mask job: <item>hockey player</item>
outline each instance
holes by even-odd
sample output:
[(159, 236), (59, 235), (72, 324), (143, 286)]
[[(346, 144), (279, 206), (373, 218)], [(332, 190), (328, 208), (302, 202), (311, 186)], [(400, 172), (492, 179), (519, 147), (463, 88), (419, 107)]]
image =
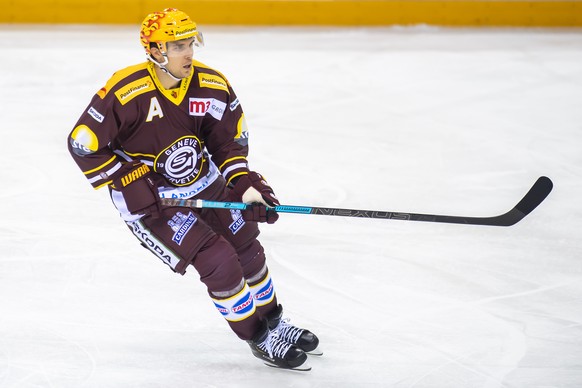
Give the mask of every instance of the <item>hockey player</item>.
[[(175, 272), (183, 275), (190, 265), (197, 270), (213, 302), (238, 337), (248, 342), (254, 355), (270, 365), (290, 369), (305, 369), (306, 353), (316, 351), (319, 340), (311, 331), (296, 327), (282, 317), (282, 307), (278, 303), (262, 246), (257, 239), (259, 232), (257, 222), (275, 223), (279, 215), (268, 207), (280, 204), (271, 188), (260, 174), (249, 169), (247, 161), (248, 147), (248, 133), (241, 104), (229, 82), (221, 73), (193, 59), (193, 47), (203, 45), (202, 35), (188, 15), (178, 9), (169, 8), (147, 15), (141, 26), (140, 36), (148, 61), (117, 71), (92, 99), (68, 137), (68, 150), (93, 188), (108, 187), (112, 201), (129, 228), (141, 243)], [(161, 206), (160, 198), (191, 198), (221, 201), (240, 201), (254, 204), (250, 210), (200, 209)]]

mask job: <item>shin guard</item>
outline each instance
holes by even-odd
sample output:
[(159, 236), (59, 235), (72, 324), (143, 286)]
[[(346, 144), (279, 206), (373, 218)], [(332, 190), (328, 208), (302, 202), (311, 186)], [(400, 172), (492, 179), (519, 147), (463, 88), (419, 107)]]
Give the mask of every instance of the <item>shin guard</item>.
[(245, 319), (251, 316), (255, 312), (256, 308), (249, 286), (246, 283), (243, 288), (239, 292), (232, 296), (225, 299), (218, 299), (211, 297), (216, 307), (226, 320), (230, 322), (237, 322)]
[(246, 280), (247, 284), (248, 284), (259, 314), (262, 318), (268, 316), (277, 306), (277, 299), (273, 283), (266, 264), (265, 264), (261, 270), (254, 276)]
[(264, 267), (265, 271), (264, 274), (259, 279), (256, 283), (252, 284), (249, 280), (250, 286), (250, 291), (253, 296), (254, 301), (258, 308), (267, 305), (275, 299), (275, 293), (273, 283), (267, 267)]
[(257, 331), (260, 325), (260, 321), (259, 317), (256, 313), (256, 308), (251, 290), (245, 282), (243, 288), (235, 294), (229, 297), (220, 299), (212, 295), (210, 296), (215, 306), (225, 319), (231, 328), (239, 338), (246, 340), (250, 339)]

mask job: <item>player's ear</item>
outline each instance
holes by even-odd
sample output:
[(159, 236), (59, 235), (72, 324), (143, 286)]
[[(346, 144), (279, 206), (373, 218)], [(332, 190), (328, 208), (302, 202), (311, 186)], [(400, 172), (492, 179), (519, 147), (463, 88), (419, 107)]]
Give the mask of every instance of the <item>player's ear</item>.
[(150, 52), (153, 58), (160, 63), (164, 61), (164, 58), (162, 54), (160, 49), (154, 45), (152, 45), (151, 49), (150, 47)]

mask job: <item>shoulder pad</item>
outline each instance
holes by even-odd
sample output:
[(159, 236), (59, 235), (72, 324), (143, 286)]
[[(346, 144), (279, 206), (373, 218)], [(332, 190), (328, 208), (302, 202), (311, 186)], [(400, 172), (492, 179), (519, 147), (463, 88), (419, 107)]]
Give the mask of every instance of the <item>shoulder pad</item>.
[(147, 62), (145, 62), (140, 64), (127, 67), (114, 73), (111, 78), (107, 81), (106, 85), (99, 90), (96, 94), (102, 99), (119, 83), (132, 74), (136, 72), (147, 68)]

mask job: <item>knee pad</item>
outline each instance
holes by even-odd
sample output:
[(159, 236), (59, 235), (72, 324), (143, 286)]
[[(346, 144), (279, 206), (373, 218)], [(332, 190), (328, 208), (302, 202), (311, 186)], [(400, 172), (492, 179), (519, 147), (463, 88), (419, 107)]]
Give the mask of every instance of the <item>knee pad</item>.
[(213, 293), (232, 290), (238, 286), (243, 278), (243, 272), (237, 254), (229, 243), (223, 237), (215, 236), (215, 238), (211, 239), (198, 253), (195, 257), (192, 264), (200, 275), (200, 279), (207, 287), (209, 292)]
[(266, 264), (266, 259), (264, 249), (258, 240), (255, 239), (252, 243), (237, 251), (244, 276), (247, 280), (253, 278), (262, 271)]

